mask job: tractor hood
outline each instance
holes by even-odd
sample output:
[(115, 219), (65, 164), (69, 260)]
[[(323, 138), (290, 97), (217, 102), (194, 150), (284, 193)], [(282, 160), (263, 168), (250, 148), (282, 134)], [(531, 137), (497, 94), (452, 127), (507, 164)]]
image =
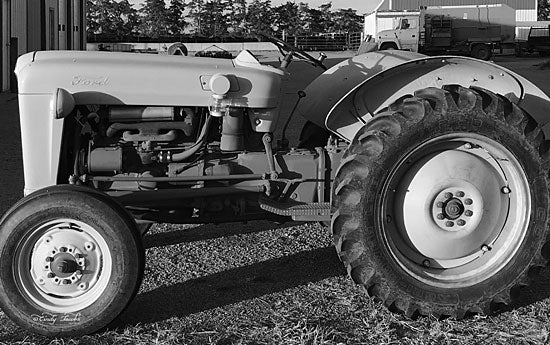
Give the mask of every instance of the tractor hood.
[(61, 88), (72, 94), (77, 104), (108, 104), (186, 106), (209, 106), (212, 101), (210, 86), (210, 79), (215, 75), (224, 75), (230, 82), (230, 89), (226, 96), (233, 106), (257, 108), (272, 108), (278, 106), (283, 72), (273, 67), (261, 65), (250, 52), (244, 51), (233, 60), (223, 59), (143, 54), (101, 52), (64, 51), (42, 51), (25, 54), (18, 59), (16, 70), (20, 94), (53, 94), (56, 89)]

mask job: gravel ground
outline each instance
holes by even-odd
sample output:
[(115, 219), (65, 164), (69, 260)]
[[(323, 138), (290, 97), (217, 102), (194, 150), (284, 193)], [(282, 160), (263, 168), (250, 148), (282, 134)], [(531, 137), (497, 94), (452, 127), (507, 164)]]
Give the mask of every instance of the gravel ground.
[[(323, 344), (388, 343), (418, 344), (438, 343), (545, 343), (548, 339), (548, 302), (550, 282), (547, 272), (532, 286), (512, 310), (490, 318), (476, 318), (460, 322), (451, 320), (439, 321), (428, 318), (412, 321), (390, 313), (381, 306), (367, 298), (346, 276), (336, 255), (327, 229), (316, 223), (290, 223), (281, 225), (260, 221), (243, 224), (203, 225), (156, 225), (144, 239), (147, 250), (145, 277), (138, 296), (110, 330), (80, 339), (47, 340), (21, 330), (0, 313), (0, 343), (110, 344), (115, 343), (140, 344), (159, 343), (202, 344)], [(0, 209), (4, 213), (21, 195), (23, 181), (16, 96), (12, 94), (0, 94), (4, 120), (0, 129), (0, 144), (5, 153), (0, 175), (1, 186)], [(525, 76), (550, 95), (550, 71), (538, 69), (543, 60), (534, 58), (496, 58), (496, 62)], [(292, 97), (320, 72), (296, 62), (291, 70), (292, 78), (285, 89), (288, 101), (283, 105), (286, 114), (293, 104)], [(291, 142), (296, 140), (303, 119), (295, 119), (291, 127)], [(327, 64), (332, 65), (345, 58), (345, 54), (330, 54)], [(265, 62), (274, 63), (273, 54), (259, 56)]]

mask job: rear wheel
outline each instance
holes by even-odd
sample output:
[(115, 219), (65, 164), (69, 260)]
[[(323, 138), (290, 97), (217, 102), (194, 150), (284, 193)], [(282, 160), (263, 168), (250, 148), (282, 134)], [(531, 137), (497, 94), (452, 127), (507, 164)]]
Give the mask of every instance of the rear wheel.
[(19, 202), (5, 215), (0, 224), (0, 305), (10, 318), (24, 328), (49, 336), (74, 336), (94, 332), (108, 325), (124, 310), (138, 290), (142, 276), (144, 264), (144, 252), (135, 222), (120, 205), (102, 194), (76, 187), (64, 186), (47, 188), (30, 195)]
[(471, 56), (478, 59), (483, 60), (488, 60), (491, 58), (492, 54), (491, 48), (488, 45), (484, 44), (477, 44), (472, 48), (471, 52)]
[(430, 88), (417, 91), (414, 97), (403, 98), (375, 117), (359, 131), (344, 156), (335, 180), (332, 229), (337, 250), (351, 277), (392, 309), (409, 315), (420, 314), (446, 315), (461, 318), (468, 312), (488, 313), (509, 303), (519, 287), (528, 283), (529, 274), (536, 271), (546, 263), (541, 251), (545, 242), (549, 203), (548, 198), (547, 176), (540, 154), (547, 154), (549, 146), (533, 120), (507, 99), (482, 89), (468, 89), (453, 85), (442, 89)]

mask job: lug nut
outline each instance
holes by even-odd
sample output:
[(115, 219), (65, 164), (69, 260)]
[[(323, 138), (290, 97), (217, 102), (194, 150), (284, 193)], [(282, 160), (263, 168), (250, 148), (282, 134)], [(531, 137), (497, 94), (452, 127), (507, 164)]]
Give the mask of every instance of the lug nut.
[(471, 205), (473, 204), (473, 200), (469, 198), (468, 198), (464, 200), (464, 203), (467, 205)]
[(60, 252), (66, 252), (67, 250), (67, 248), (66, 247), (62, 247), (58, 250), (60, 250)]
[(75, 253), (75, 258), (78, 259), (80, 259), (84, 257), (84, 255), (79, 253), (77, 253), (76, 255)]
[(448, 227), (452, 227), (454, 226), (454, 222), (450, 221), (448, 221), (444, 224)]
[(51, 272), (47, 274), (47, 277), (50, 278), (54, 278), (55, 276), (55, 274)]
[(453, 194), (449, 192), (446, 192), (444, 195), (445, 198), (448, 199), (452, 198), (453, 196)]
[(86, 242), (84, 245), (86, 251), (93, 251), (95, 247), (94, 243), (92, 242)]
[(511, 191), (509, 187), (505, 186), (503, 187), (502, 187), (501, 191), (503, 194), (507, 194), (511, 193)]
[(489, 246), (485, 244), (484, 243), (481, 247), (481, 249), (483, 252), (487, 252), (491, 250), (492, 248)]
[(470, 210), (466, 210), (464, 213), (466, 216), (471, 217), (473, 214), (474, 213)]
[(46, 262), (52, 262), (54, 260), (53, 257), (46, 257)]
[(457, 225), (460, 226), (464, 226), (466, 223), (464, 220), (460, 219), (457, 221)]
[(462, 191), (459, 191), (455, 194), (459, 197), (464, 197), (465, 195), (466, 194)]
[(440, 201), (436, 203), (436, 207), (441, 208), (443, 207), (443, 202)]
[(431, 265), (431, 264), (430, 260), (426, 259), (423, 261), (423, 266), (428, 267), (428, 269)]
[(64, 286), (65, 285), (71, 284), (71, 280), (69, 279), (64, 279), (63, 282)]
[(438, 219), (441, 220), (445, 219), (445, 216), (441, 213), (440, 212), (437, 216)]

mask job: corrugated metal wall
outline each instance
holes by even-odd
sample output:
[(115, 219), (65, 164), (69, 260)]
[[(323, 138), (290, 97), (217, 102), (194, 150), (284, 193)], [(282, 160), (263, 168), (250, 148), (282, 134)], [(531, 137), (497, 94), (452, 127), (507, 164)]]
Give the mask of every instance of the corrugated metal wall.
[(41, 0), (27, 0), (27, 29), (27, 51), (42, 50), (41, 25)]
[(19, 55), (25, 53), (27, 50), (27, 0), (21, 0), (17, 1), (12, 1), (11, 4), (12, 15), (11, 16), (11, 37), (17, 38), (18, 52)]
[(421, 6), (449, 6), (472, 5), (502, 4), (505, 4), (517, 10), (528, 9), (536, 9), (537, 0), (387, 0), (391, 2), (391, 9), (401, 10), (410, 9), (417, 9)]

